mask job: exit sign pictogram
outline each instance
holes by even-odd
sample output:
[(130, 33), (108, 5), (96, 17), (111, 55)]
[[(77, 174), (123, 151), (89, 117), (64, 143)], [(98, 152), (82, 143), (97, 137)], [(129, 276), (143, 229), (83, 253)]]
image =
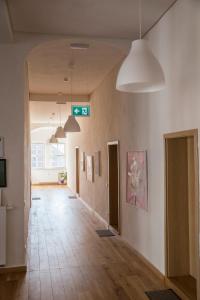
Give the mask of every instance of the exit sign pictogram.
[(78, 105), (72, 105), (72, 115), (76, 117), (76, 116), (80, 117), (81, 116), (85, 117), (90, 116), (90, 106), (88, 105), (84, 106)]

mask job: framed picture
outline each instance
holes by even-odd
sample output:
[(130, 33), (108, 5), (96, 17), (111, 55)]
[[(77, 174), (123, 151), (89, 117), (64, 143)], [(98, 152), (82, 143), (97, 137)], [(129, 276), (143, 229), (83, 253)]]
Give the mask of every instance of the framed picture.
[(102, 152), (98, 151), (96, 153), (95, 151), (94, 158), (94, 166), (95, 174), (99, 176), (101, 176), (101, 153)]
[(89, 156), (88, 154), (86, 162), (86, 169), (87, 167), (86, 172), (87, 180), (91, 182), (95, 181), (94, 180), (94, 163), (93, 156)]
[(80, 169), (83, 171), (85, 171), (85, 152), (81, 152), (80, 157)]
[(0, 188), (7, 187), (7, 176), (6, 172), (7, 174), (6, 169), (6, 159), (0, 159)]
[(146, 210), (148, 209), (147, 188), (147, 152), (145, 151), (134, 151), (132, 152), (128, 152), (127, 155), (127, 198), (126, 196), (127, 203), (132, 204), (139, 208)]

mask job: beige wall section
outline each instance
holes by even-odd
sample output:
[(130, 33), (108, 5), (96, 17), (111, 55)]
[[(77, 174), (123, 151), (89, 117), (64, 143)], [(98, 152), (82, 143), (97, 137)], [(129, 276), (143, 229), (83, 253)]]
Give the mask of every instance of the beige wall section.
[(24, 195), (24, 127), (25, 121), (24, 116), (25, 110), (24, 105), (25, 91), (25, 76), (23, 52), (19, 46), (15, 45), (0, 45), (0, 128), (0, 135), (5, 138), (5, 155), (7, 159), (7, 179), (8, 187), (3, 190), (3, 202), (14, 207), (7, 212), (7, 258), (6, 256), (7, 266), (22, 265), (25, 263), (24, 248), (24, 200), (26, 197)]
[[(104, 218), (108, 220), (107, 177), (107, 152), (106, 143), (111, 140), (120, 140), (121, 196), (121, 212), (122, 236), (164, 274), (165, 268), (164, 247), (164, 156), (163, 133), (185, 130), (195, 128), (200, 128), (200, 102), (199, 98), (200, 92), (200, 2), (196, 0), (182, 0), (177, 2), (148, 35), (148, 39), (153, 51), (163, 66), (166, 76), (166, 89), (161, 92), (149, 94), (131, 95), (115, 92), (115, 83), (117, 68), (113, 70), (91, 96), (91, 110), (92, 114), (90, 119), (79, 119), (82, 131), (81, 133), (68, 135), (68, 157), (73, 155), (68, 164), (68, 176), (70, 185), (74, 190), (75, 184), (74, 170), (75, 156), (75, 146), (80, 146), (80, 151), (84, 151), (88, 154), (92, 154), (99, 149), (102, 153), (102, 177), (95, 176), (95, 183), (86, 182), (85, 173), (81, 171), (80, 196)], [(149, 195), (148, 213), (126, 203), (126, 153), (130, 150), (148, 150), (148, 172)]]

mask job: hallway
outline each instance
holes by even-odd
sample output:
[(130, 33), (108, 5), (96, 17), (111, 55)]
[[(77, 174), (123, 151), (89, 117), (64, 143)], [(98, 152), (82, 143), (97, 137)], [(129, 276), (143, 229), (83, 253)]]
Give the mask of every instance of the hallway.
[(76, 300), (106, 299), (110, 300), (121, 299), (147, 299), (143, 291), (155, 289), (163, 289), (163, 284), (155, 276), (137, 257), (130, 248), (117, 237), (103, 238), (99, 238), (94, 229), (102, 228), (102, 224), (91, 214), (79, 200), (68, 198), (71, 194), (70, 190), (60, 188), (56, 189), (52, 188), (33, 189), (33, 198), (41, 198), (32, 201), (28, 245), (28, 271), (26, 275), (18, 273), (10, 275), (0, 275), (0, 300), (45, 300), (59, 300), (63, 299)]

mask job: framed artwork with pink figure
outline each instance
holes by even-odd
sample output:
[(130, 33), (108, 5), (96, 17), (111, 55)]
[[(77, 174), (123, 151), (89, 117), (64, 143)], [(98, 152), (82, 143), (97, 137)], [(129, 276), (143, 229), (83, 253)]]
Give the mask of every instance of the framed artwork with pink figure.
[(127, 193), (126, 197), (127, 203), (134, 205), (139, 208), (146, 210), (148, 210), (148, 194), (147, 173), (147, 152), (145, 151), (133, 151), (127, 153)]

